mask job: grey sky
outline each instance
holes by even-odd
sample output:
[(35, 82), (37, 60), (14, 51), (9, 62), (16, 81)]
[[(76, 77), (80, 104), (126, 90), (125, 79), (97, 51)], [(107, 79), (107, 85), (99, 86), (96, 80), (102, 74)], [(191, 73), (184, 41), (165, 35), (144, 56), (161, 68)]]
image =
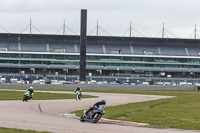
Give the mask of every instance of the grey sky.
[[(16, 33), (20, 33), (28, 26), (30, 22), (30, 17), (32, 20), (32, 24), (39, 29), (42, 33), (47, 34), (55, 34), (63, 25), (64, 18), (67, 26), (77, 34), (79, 34), (80, 30), (80, 9), (87, 9), (88, 16), (87, 33), (89, 34), (95, 29), (98, 19), (99, 26), (108, 33), (113, 36), (123, 36), (126, 32), (130, 26), (130, 22), (132, 23), (132, 27), (142, 34), (146, 37), (154, 37), (161, 36), (160, 32), (162, 28), (163, 22), (165, 23), (165, 28), (176, 36), (180, 38), (193, 38), (193, 34), (195, 27), (195, 23), (197, 26), (197, 30), (200, 30), (200, 15), (199, 0), (0, 0), (0, 25), (10, 32)], [(142, 36), (133, 30), (132, 34), (139, 37)], [(166, 32), (167, 37), (174, 37), (170, 33)], [(66, 29), (66, 34), (74, 34), (67, 29)], [(101, 30), (100, 30), (100, 35), (108, 35)], [(33, 28), (33, 33), (39, 33), (38, 31)], [(0, 32), (4, 32), (4, 31), (0, 26)], [(28, 29), (23, 33), (27, 33), (30, 31)], [(95, 30), (92, 34), (93, 35), (97, 34)], [(62, 29), (61, 31), (56, 34), (62, 34)], [(128, 32), (125, 36), (129, 36)], [(200, 36), (196, 36), (199, 38)]]

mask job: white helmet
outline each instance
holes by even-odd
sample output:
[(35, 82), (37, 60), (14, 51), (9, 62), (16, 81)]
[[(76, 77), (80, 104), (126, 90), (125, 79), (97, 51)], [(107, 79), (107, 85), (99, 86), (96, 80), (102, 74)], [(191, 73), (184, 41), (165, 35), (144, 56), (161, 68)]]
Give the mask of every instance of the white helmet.
[(30, 88), (31, 89), (33, 89), (32, 85)]

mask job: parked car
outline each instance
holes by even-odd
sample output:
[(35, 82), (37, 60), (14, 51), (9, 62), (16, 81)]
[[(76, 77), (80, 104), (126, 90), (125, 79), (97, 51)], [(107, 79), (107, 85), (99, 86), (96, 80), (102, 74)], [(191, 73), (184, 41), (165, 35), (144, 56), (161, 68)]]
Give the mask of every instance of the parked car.
[(51, 80), (51, 84), (59, 84), (61, 83), (57, 80)]
[(171, 82), (164, 82), (163, 85), (171, 85)]
[(11, 84), (17, 84), (18, 79), (16, 78), (11, 78), (10, 81)]
[(87, 84), (93, 84), (93, 85), (97, 83), (96, 80), (89, 80), (88, 79)]
[(1, 84), (6, 84), (6, 78), (1, 78), (0, 83)]
[(106, 81), (99, 81), (95, 83), (98, 85), (105, 85), (109, 83)]
[(125, 82), (121, 85), (129, 85), (129, 83)]
[(120, 85), (120, 82), (114, 81), (109, 83), (111, 84), (109, 85)]
[(40, 79), (39, 82), (39, 84), (45, 84), (45, 80), (44, 79)]
[(62, 84), (74, 84), (74, 82), (68, 81), (63, 81)]
[(156, 85), (163, 85), (163, 82), (156, 82)]
[(192, 85), (192, 83), (188, 82), (180, 82), (179, 86), (180, 85), (183, 86)]
[(74, 84), (79, 84), (79, 80), (76, 80), (75, 79)]
[(20, 80), (16, 82), (18, 83), (16, 84), (25, 84), (24, 80)]
[(40, 84), (40, 80), (33, 80), (32, 84)]

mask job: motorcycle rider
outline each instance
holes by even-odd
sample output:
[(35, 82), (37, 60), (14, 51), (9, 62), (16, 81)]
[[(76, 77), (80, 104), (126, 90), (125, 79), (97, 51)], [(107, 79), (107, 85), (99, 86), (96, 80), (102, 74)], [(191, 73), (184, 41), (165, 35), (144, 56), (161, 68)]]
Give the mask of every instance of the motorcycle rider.
[(32, 86), (30, 86), (30, 87), (27, 91), (31, 92), (30, 93), (30, 98), (33, 98), (33, 95), (34, 91)]
[(102, 100), (98, 102), (97, 102), (92, 106), (94, 107), (90, 107), (85, 113), (85, 117), (86, 116), (88, 115), (88, 111), (89, 112), (95, 108), (96, 108), (100, 105), (105, 105), (106, 104), (106, 100)]
[(82, 89), (78, 87), (76, 89), (75, 87), (74, 93), (78, 92), (76, 91), (80, 92), (81, 95)]
[[(74, 90), (74, 92), (77, 96), (79, 94), (81, 98), (82, 96), (82, 89), (78, 87)], [(78, 100), (77, 97), (76, 100)], [(80, 100), (80, 99), (79, 98), (79, 100)]]

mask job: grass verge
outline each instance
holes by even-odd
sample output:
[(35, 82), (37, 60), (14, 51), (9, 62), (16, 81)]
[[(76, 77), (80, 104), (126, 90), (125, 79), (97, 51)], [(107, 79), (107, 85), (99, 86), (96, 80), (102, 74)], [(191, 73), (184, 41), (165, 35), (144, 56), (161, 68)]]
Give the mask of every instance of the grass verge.
[[(92, 92), (115, 93), (121, 93), (136, 94), (159, 95), (163, 95), (176, 96), (175, 98), (167, 99), (155, 100), (137, 103), (132, 103), (123, 105), (106, 107), (106, 114), (103, 116), (104, 118), (128, 121), (140, 122), (149, 123), (151, 127), (172, 128), (182, 129), (195, 130), (200, 130), (200, 103), (199, 105), (200, 97), (200, 93), (195, 91), (143, 91), (121, 90), (84, 90), (84, 92)], [(46, 94), (50, 96), (45, 96), (45, 93), (39, 94), (35, 93), (33, 98), (36, 100), (40, 100), (36, 99), (36, 95), (41, 99), (50, 98), (55, 99), (56, 95), (54, 93), (51, 97), (51, 92)], [(64, 96), (59, 96), (60, 98), (58, 99), (67, 99), (66, 96), (71, 94), (58, 94), (58, 95), (62, 95)], [(73, 112), (78, 116), (82, 115), (83, 111), (83, 110)], [(10, 90), (8, 95), (12, 96), (11, 100), (18, 100), (15, 98), (13, 99), (13, 95), (11, 95)], [(16, 92), (14, 93), (20, 93), (17, 95), (22, 97), (23, 93), (21, 92)], [(64, 89), (60, 89), (60, 91), (70, 91), (65, 89)], [(2, 96), (2, 92), (4, 91), (0, 91), (0, 99)], [(4, 100), (9, 100), (9, 99), (4, 98)], [(44, 89), (47, 90), (53, 90), (51, 89)], [(74, 98), (74, 94), (73, 96), (71, 93), (73, 99)], [(41, 98), (44, 96), (45, 98)]]
[[(169, 128), (183, 129), (194, 130), (200, 130), (200, 103), (199, 105), (200, 99), (200, 93), (193, 91), (141, 91), (121, 90), (95, 90), (95, 92), (103, 92), (110, 93), (108, 92), (117, 93), (142, 94), (155, 95), (163, 95), (176, 96), (175, 98), (165, 99), (155, 100), (137, 103), (132, 103), (123, 105), (106, 107), (106, 112), (103, 118), (114, 119), (116, 120), (129, 121), (147, 123), (152, 127)], [(79, 116), (83, 113), (83, 110), (78, 110), (80, 111), (75, 111), (76, 115)]]
[(40, 132), (31, 130), (27, 130), (15, 129), (11, 128), (13, 129), (9, 128), (6, 128), (0, 127), (0, 133), (51, 133), (49, 132)]
[[(43, 93), (35, 92), (34, 94), (34, 98), (30, 100), (43, 100), (60, 99), (74, 99), (75, 97), (75, 95), (73, 94), (63, 94), (47, 93)], [(25, 92), (12, 91), (2, 91), (4, 90), (0, 91), (0, 100), (22, 100), (23, 98), (23, 93)], [(48, 132), (41, 132), (30, 130), (24, 130), (9, 128), (0, 127), (0, 133), (50, 133)], [(83, 95), (82, 99), (83, 98), (94, 98), (94, 96), (87, 95)]]
[[(75, 95), (73, 94), (62, 94), (50, 93), (46, 93), (34, 92), (34, 98), (30, 100), (45, 100), (60, 99), (75, 99)], [(23, 98), (23, 96), (24, 92), (12, 91), (0, 91), (0, 100), (22, 100)], [(94, 98), (94, 96), (87, 95), (83, 95), (82, 99), (83, 98)]]

